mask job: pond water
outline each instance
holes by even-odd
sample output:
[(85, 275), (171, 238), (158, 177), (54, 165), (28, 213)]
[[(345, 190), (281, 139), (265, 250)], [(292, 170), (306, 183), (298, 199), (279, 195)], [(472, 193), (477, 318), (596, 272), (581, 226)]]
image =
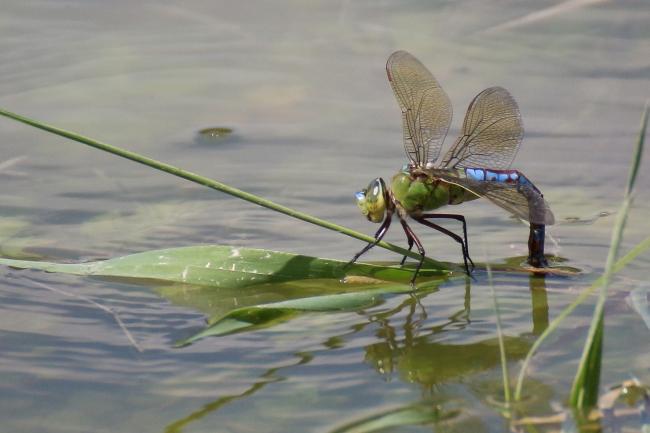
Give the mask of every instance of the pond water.
[[(514, 378), (530, 345), (550, 321), (602, 272), (617, 208), (621, 201), (644, 102), (650, 95), (650, 4), (646, 1), (382, 1), (182, 2), (28, 2), (5, 0), (0, 18), (0, 106), (180, 166), (291, 207), (370, 234), (377, 228), (359, 214), (352, 195), (376, 176), (389, 177), (404, 164), (400, 114), (384, 74), (385, 58), (398, 48), (412, 52), (436, 75), (455, 106), (451, 137), (457, 134), (469, 100), (484, 88), (498, 84), (509, 89), (519, 103), (527, 133), (515, 163), (543, 191), (559, 222), (548, 229), (547, 252), (567, 259), (566, 264), (584, 271), (579, 277), (531, 278), (527, 275), (495, 274), (511, 373)], [(485, 272), (477, 272), (473, 281), (452, 280), (419, 298), (428, 316), (423, 319), (409, 295), (395, 295), (364, 311), (303, 315), (266, 329), (207, 339), (180, 350), (172, 345), (205, 326), (202, 312), (160, 296), (157, 286), (3, 268), (0, 280), (0, 417), (5, 432), (326, 432), (409, 405), (436, 407), (441, 417), (436, 423), (395, 428), (389, 431), (507, 431), (496, 404), (502, 396), (494, 307)], [(5, 119), (0, 119), (0, 233), (2, 256), (66, 262), (104, 259), (153, 249), (214, 243), (270, 249), (347, 260), (362, 246), (360, 242)], [(650, 330), (629, 300), (632, 290), (647, 302), (650, 255), (646, 252), (614, 279), (607, 305), (603, 390), (633, 376), (650, 385)], [(528, 414), (548, 415), (566, 402), (595, 299), (578, 309), (534, 359), (526, 389)], [(471, 253), (476, 261), (497, 261), (526, 254), (528, 229), (488, 202), (477, 201), (452, 209), (467, 215)], [(648, 235), (650, 211), (650, 152), (646, 152), (622, 249), (627, 251)], [(432, 258), (460, 262), (458, 246), (439, 234), (417, 229)], [(88, 300), (113, 310), (135, 338), (139, 352), (111, 315)], [(391, 252), (374, 250), (367, 260), (398, 260)], [(281, 298), (283, 294), (252, 290), (241, 297)], [(233, 133), (198, 135), (204, 128), (231, 128)], [(404, 245), (403, 233), (395, 228), (386, 239)], [(215, 294), (212, 302), (236, 303), (236, 296)]]

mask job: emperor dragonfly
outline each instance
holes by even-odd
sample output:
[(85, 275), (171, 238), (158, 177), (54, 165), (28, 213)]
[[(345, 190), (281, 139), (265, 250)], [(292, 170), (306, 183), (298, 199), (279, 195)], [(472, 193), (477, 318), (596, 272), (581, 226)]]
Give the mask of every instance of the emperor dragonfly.
[[(466, 218), (459, 214), (435, 213), (427, 212), (448, 205), (456, 205), (483, 197), (516, 216), (530, 223), (528, 264), (535, 267), (548, 267), (544, 254), (545, 226), (555, 223), (553, 214), (539, 189), (519, 171), (509, 168), (520, 146), (524, 132), (518, 105), (506, 89), (499, 87), (491, 87), (480, 92), (470, 104), (464, 120), (461, 134), (452, 146), (436, 164), (451, 122), (452, 112), (450, 100), (430, 71), (412, 55), (405, 51), (397, 51), (390, 56), (386, 65), (387, 76), (402, 113), (404, 148), (409, 161), (392, 179), (389, 188), (382, 178), (376, 178), (363, 190), (356, 193), (357, 204), (369, 221), (382, 224), (375, 234), (375, 241), (369, 244), (353, 257), (350, 264), (379, 242), (387, 232), (395, 213), (398, 217), (405, 233), (410, 251), (415, 243), (421, 256), (411, 281), (413, 285), (424, 260), (425, 251), (420, 241), (407, 222), (407, 217), (449, 236), (461, 245), (465, 269), (469, 276), (475, 265), (469, 256)], [(453, 219), (462, 222), (463, 237), (432, 222), (433, 219)]]

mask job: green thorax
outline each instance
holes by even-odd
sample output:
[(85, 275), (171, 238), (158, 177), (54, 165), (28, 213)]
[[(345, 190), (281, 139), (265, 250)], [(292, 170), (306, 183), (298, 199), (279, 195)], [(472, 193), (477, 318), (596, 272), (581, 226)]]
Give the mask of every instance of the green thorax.
[(403, 170), (396, 174), (392, 179), (390, 187), (393, 197), (409, 215), (414, 215), (424, 211), (436, 209), (446, 205), (453, 205), (476, 199), (477, 196), (459, 186), (445, 182), (434, 177), (426, 169), (415, 169), (411, 171)]

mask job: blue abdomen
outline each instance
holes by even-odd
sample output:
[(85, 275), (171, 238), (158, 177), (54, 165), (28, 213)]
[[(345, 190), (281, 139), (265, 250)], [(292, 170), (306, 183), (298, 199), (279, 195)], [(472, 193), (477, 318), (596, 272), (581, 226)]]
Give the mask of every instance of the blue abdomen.
[(519, 186), (529, 186), (537, 190), (537, 189), (522, 173), (517, 170), (503, 170), (479, 168), (465, 168), (464, 171), (467, 178), (477, 181), (497, 182), (501, 183), (512, 184)]
[(507, 183), (519, 183), (520, 179), (526, 181), (527, 179), (516, 170), (495, 170), (479, 168), (465, 168), (465, 173), (468, 178), (479, 181), (493, 181)]

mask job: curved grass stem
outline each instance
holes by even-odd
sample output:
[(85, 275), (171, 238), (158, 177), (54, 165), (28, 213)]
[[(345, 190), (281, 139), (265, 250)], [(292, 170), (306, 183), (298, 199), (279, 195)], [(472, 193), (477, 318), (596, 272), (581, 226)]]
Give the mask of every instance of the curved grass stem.
[[(0, 115), (4, 116), (37, 128), (119, 156), (190, 181), (225, 193), (275, 211), (324, 228), (367, 242), (374, 242), (374, 238), (359, 232), (290, 208), (211, 179), (153, 159), (125, 149), (95, 140), (77, 133), (69, 131), (26, 117), (0, 108)], [(380, 247), (401, 255), (405, 255), (417, 260), (421, 258), (419, 254), (383, 241), (376, 245)], [(424, 260), (433, 267), (443, 270), (451, 268), (425, 256)]]

